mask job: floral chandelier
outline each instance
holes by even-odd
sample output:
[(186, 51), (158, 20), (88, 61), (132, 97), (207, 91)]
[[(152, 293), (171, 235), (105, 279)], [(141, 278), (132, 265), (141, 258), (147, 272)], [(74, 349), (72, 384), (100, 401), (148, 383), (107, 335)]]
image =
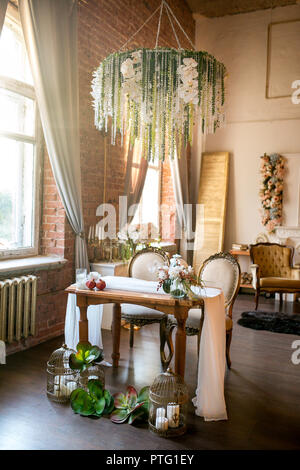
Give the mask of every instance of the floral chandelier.
[[(226, 72), (225, 66), (206, 52), (181, 49), (171, 16), (171, 14), (187, 38), (191, 42), (167, 3), (163, 0), (158, 8), (130, 39), (137, 34), (160, 8), (160, 12), (155, 49), (138, 48), (134, 50), (113, 53), (103, 60), (93, 75), (92, 87), (93, 105), (95, 112), (95, 126), (100, 130), (111, 131), (111, 143), (115, 144), (117, 132), (123, 137), (129, 131), (132, 146), (137, 138), (141, 143), (142, 154), (147, 160), (164, 159), (166, 154), (173, 159), (177, 151), (179, 157), (182, 146), (192, 142), (194, 122), (200, 122), (203, 134), (214, 133), (225, 121), (223, 108), (225, 93), (224, 81)], [(157, 47), (162, 13), (164, 6), (178, 44), (178, 49)]]

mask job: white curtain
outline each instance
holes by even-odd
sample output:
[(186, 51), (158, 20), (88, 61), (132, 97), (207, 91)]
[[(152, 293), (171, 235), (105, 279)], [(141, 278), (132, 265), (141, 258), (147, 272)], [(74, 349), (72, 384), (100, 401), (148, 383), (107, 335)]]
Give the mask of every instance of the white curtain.
[[(1, 37), (1, 33), (5, 17), (8, 1), (9, 0), (0, 0), (0, 39)], [(5, 364), (6, 362), (6, 350), (4, 341), (0, 340), (0, 364)]]
[[(197, 118), (193, 136), (193, 143), (191, 148), (190, 163), (190, 171), (188, 171), (188, 162), (187, 149), (182, 148), (179, 159), (176, 153), (173, 160), (170, 160), (170, 165), (175, 199), (177, 216), (181, 231), (180, 248), (180, 253), (185, 260), (192, 265), (193, 257), (193, 249), (188, 246), (194, 242), (193, 232), (196, 226), (196, 203), (197, 205), (201, 167), (201, 157), (205, 142), (201, 129), (200, 118)], [(190, 204), (190, 211), (185, 205)]]
[[(130, 133), (127, 131), (124, 148), (124, 156), (126, 159), (126, 171), (125, 176), (124, 191), (123, 195), (127, 197), (127, 207), (120, 206), (120, 210), (122, 211), (120, 219), (120, 230), (127, 224), (131, 223), (133, 219), (142, 195), (143, 190), (148, 168), (148, 162), (141, 154), (141, 144), (136, 138), (136, 140), (132, 148), (130, 148)], [(128, 210), (131, 206), (131, 212), (128, 216)]]
[(0, 0), (0, 36), (1, 38), (1, 33), (4, 22), (8, 1), (9, 0)]
[[(19, 0), (19, 7), (22, 26), (27, 50), (31, 66), (36, 94), (48, 152), (56, 184), (69, 221), (76, 235), (75, 248), (75, 267), (89, 269), (87, 250), (84, 234), (84, 227), (81, 194), (79, 126), (78, 68), (77, 59), (77, 1), (71, 0)], [(75, 296), (69, 296), (68, 300), (65, 323), (65, 330), (66, 342), (69, 347), (75, 348), (78, 341), (78, 330), (79, 310), (76, 306)], [(101, 331), (102, 305), (89, 309), (89, 339), (92, 343), (102, 347)]]
[(81, 196), (80, 151), (79, 138), (79, 115), (77, 49), (77, 2), (73, 0), (44, 0), (40, 1), (32, 0), (19, 0), (19, 8), (24, 37), (29, 58), (44, 134), (55, 181), (69, 221), (72, 228), (76, 235), (75, 248), (75, 268), (89, 268), (85, 238)]

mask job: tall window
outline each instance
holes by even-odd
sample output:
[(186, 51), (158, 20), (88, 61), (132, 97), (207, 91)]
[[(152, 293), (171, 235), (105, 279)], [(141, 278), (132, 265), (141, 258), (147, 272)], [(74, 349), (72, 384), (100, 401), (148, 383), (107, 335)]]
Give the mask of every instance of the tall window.
[(37, 216), (38, 211), (36, 206), (37, 178), (38, 116), (32, 78), (21, 29), (15, 10), (11, 7), (7, 13), (0, 40), (0, 257), (17, 257), (37, 253)]
[(132, 225), (148, 226), (146, 229), (150, 237), (150, 231), (153, 238), (158, 238), (160, 234), (159, 225), (160, 194), (161, 180), (160, 166), (159, 162), (149, 162), (147, 173), (143, 190), (139, 206), (132, 221)]

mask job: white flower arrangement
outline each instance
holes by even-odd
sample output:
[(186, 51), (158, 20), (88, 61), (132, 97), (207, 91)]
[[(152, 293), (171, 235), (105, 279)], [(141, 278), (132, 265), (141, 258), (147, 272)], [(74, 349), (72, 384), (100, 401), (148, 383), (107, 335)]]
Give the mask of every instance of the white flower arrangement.
[(179, 76), (182, 83), (179, 87), (178, 91), (179, 97), (183, 99), (186, 104), (191, 103), (197, 105), (199, 101), (198, 86), (198, 74), (197, 69), (198, 63), (192, 58), (184, 58), (183, 61), (183, 65), (179, 66), (177, 71)]
[[(177, 286), (176, 291), (180, 290), (185, 293), (183, 294), (195, 299), (195, 294), (190, 287), (193, 285), (198, 285), (197, 279), (194, 273), (194, 270), (192, 266), (187, 266), (181, 263), (180, 258), (181, 260), (181, 255), (174, 255), (170, 261), (170, 266), (165, 265), (158, 268), (158, 289), (163, 287), (164, 291), (173, 295), (171, 286), (173, 282)], [(181, 285), (180, 289), (177, 287)]]

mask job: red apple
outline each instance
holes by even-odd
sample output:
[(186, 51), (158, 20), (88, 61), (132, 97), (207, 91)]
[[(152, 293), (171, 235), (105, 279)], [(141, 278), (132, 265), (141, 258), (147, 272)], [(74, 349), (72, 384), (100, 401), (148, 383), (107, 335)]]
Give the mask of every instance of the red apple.
[(94, 280), (90, 280), (86, 282), (86, 286), (91, 290), (93, 290), (96, 286), (96, 282), (95, 284)]
[(96, 283), (96, 288), (99, 290), (104, 290), (104, 289), (106, 286), (105, 280), (104, 282), (101, 278), (100, 281), (99, 279)]

